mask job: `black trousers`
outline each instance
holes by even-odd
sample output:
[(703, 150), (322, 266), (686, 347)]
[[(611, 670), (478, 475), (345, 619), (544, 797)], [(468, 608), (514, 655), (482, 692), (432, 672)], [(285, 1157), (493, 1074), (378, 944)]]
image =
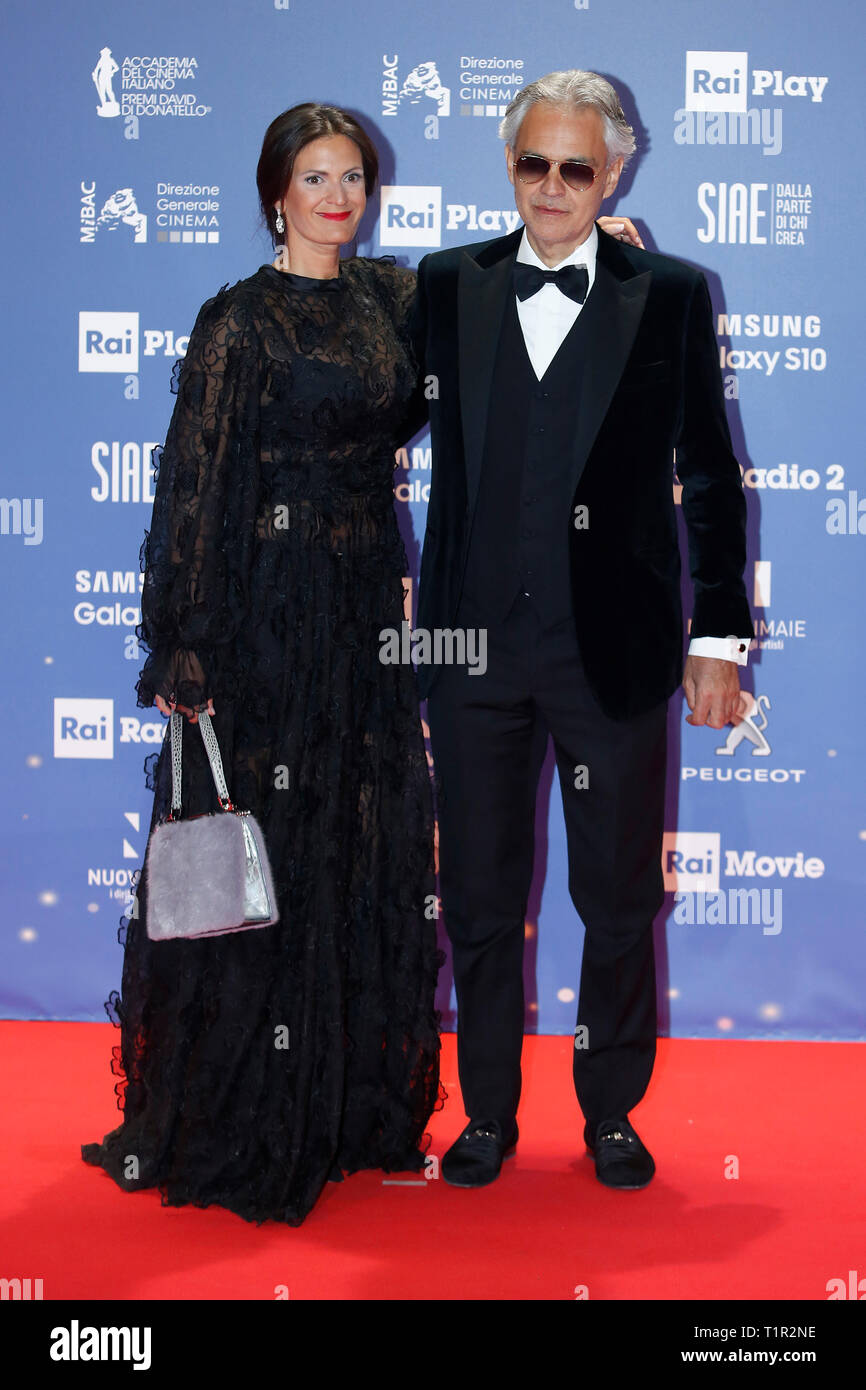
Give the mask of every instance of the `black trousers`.
[(572, 619), (546, 629), (529, 599), (521, 594), (504, 620), (489, 624), (468, 599), (462, 602), (455, 627), (487, 628), (487, 670), (473, 675), (468, 666), (442, 666), (428, 700), (428, 719), (438, 787), (440, 885), (446, 925), (452, 946), (458, 1009), (458, 1065), (465, 1107), (470, 1120), (496, 1120), (507, 1129), (516, 1115), (521, 1086), (520, 1062), (524, 1022), (523, 959), (526, 907), (533, 871), (535, 802), (549, 732), (553, 739), (567, 834), (570, 896), (585, 928), (573, 1070), (577, 1099), (590, 1126), (628, 1113), (648, 1087), (656, 1051), (656, 998), (652, 921), (664, 901), (661, 862), (664, 808), (666, 702), (634, 720), (612, 721), (601, 711), (585, 680)]

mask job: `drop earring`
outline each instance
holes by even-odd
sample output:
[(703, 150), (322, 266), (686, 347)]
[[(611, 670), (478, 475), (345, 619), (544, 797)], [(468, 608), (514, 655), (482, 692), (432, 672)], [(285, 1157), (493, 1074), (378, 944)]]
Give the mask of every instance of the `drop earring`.
[(285, 230), (285, 221), (282, 212), (278, 210), (275, 222), (275, 229), (278, 234), (282, 234)]

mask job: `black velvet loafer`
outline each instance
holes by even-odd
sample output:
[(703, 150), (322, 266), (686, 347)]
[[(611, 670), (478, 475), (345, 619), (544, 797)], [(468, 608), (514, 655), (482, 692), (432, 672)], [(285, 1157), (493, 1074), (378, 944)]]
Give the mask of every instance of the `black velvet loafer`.
[(515, 1122), (505, 1135), (497, 1122), (472, 1121), (442, 1158), (441, 1173), (445, 1181), (453, 1186), (468, 1188), (485, 1186), (493, 1182), (499, 1175), (503, 1160), (513, 1154), (518, 1138), (518, 1129)]
[(646, 1188), (655, 1173), (655, 1165), (651, 1155), (627, 1120), (619, 1118), (599, 1124), (593, 1137), (588, 1123), (585, 1127), (584, 1138), (588, 1151), (594, 1156), (597, 1179), (609, 1187), (627, 1190)]

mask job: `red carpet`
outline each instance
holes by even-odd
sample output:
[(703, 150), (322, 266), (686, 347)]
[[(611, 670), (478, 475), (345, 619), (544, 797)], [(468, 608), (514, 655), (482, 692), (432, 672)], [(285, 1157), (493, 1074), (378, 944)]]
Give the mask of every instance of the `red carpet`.
[[(108, 1058), (117, 1033), (109, 1024), (1, 1022), (0, 1075), (4, 1165), (0, 1211), (0, 1277), (42, 1278), (45, 1299), (273, 1299), (279, 1285), (294, 1299), (571, 1300), (583, 1285), (590, 1300), (768, 1299), (826, 1300), (829, 1279), (866, 1276), (866, 1224), (863, 1177), (866, 1048), (855, 1043), (662, 1041), (651, 1091), (632, 1119), (657, 1160), (657, 1177), (644, 1191), (616, 1193), (601, 1187), (580, 1142), (582, 1126), (571, 1087), (569, 1038), (526, 1038), (519, 1152), (493, 1186), (479, 1191), (454, 1190), (440, 1181), (383, 1183), (383, 1174), (363, 1173), (329, 1188), (302, 1228), (250, 1225), (223, 1209), (163, 1208), (155, 1192), (122, 1193), (106, 1175), (80, 1161), (79, 1144), (99, 1138), (118, 1122)], [(433, 1153), (440, 1156), (465, 1123), (456, 1082), (454, 1038), (444, 1038), (443, 1078), (451, 1096), (447, 1108), (432, 1119)]]

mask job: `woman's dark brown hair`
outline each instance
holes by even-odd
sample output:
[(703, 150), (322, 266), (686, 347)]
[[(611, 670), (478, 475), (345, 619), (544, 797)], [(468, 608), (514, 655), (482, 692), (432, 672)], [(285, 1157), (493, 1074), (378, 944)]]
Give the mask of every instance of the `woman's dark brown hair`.
[(378, 174), (378, 154), (370, 138), (352, 115), (337, 107), (309, 102), (297, 105), (280, 114), (270, 125), (266, 131), (258, 164), (256, 177), (262, 213), (273, 241), (277, 243), (275, 202), (281, 199), (291, 179), (295, 158), (306, 145), (318, 139), (342, 135), (353, 141), (360, 150), (367, 196), (373, 191)]

